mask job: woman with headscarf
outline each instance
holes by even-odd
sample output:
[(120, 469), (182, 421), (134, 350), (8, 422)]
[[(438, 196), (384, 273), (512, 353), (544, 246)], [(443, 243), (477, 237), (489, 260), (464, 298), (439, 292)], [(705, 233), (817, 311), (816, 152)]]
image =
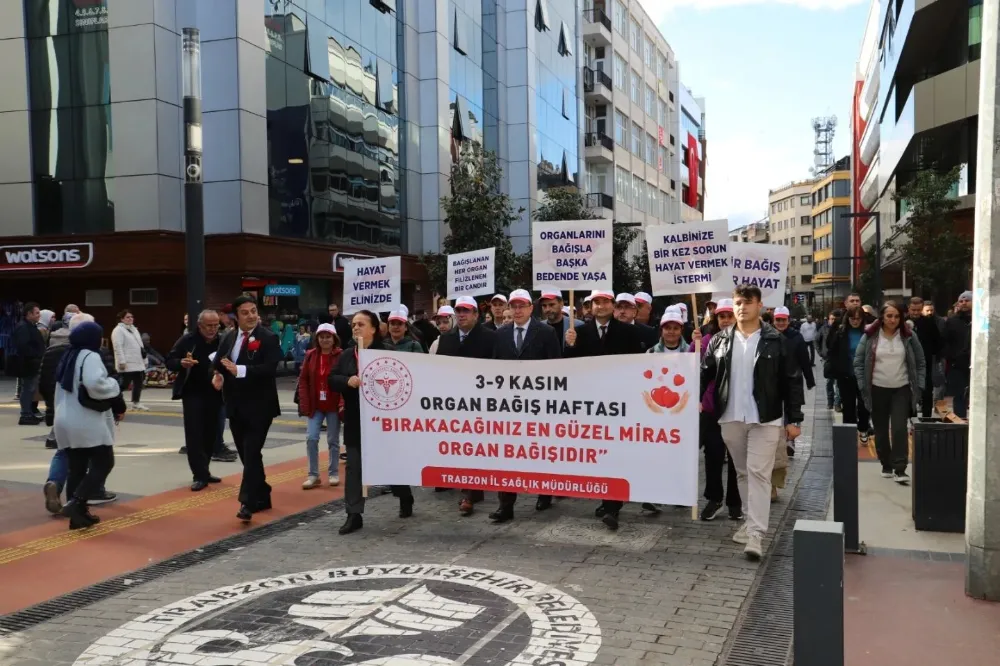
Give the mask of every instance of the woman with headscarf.
[(440, 340), (440, 336), (454, 329), (456, 325), (456, 318), (454, 308), (448, 305), (442, 305), (439, 309), (434, 318), (434, 322), (440, 335), (434, 339), (429, 348), (428, 353), (433, 354), (437, 354), (438, 347)]
[(69, 335), (69, 348), (60, 359), (56, 372), (54, 432), (60, 449), (66, 449), (69, 460), (69, 473), (66, 485), (68, 501), (61, 512), (70, 519), (70, 530), (89, 527), (100, 521), (88, 511), (88, 500), (104, 487), (105, 481), (114, 465), (113, 448), (116, 424), (125, 413), (126, 407), (118, 382), (109, 376), (99, 352), (104, 331), (97, 323), (87, 322), (76, 327)]

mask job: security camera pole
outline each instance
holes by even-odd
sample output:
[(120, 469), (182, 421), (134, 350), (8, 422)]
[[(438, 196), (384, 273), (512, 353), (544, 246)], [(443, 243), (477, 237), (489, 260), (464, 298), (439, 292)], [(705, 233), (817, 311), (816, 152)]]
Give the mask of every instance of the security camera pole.
[(185, 137), (185, 183), (184, 187), (187, 302), (189, 332), (196, 330), (198, 313), (204, 308), (205, 277), (205, 255), (202, 164), (202, 133), (200, 35), (199, 30), (194, 28), (182, 28), (182, 43), (183, 108)]

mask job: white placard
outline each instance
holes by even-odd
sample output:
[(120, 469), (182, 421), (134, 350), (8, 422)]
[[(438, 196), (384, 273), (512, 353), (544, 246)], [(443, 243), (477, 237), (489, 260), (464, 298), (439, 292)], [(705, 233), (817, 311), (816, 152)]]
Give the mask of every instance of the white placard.
[(343, 279), (344, 294), (341, 309), (344, 314), (350, 314), (363, 310), (369, 310), (377, 313), (394, 311), (401, 306), (401, 256), (348, 260), (344, 262)]
[(361, 410), (363, 483), (370, 485), (400, 485), (463, 488), (694, 506), (698, 502), (699, 378), (698, 359), (695, 353), (618, 355), (589, 358), (585, 364), (553, 360), (525, 362), (424, 355), (371, 349), (361, 351)]
[(728, 249), (728, 220), (715, 220), (646, 226), (646, 235), (652, 292), (654, 296), (703, 293), (729, 290), (732, 283), (732, 267)]
[[(757, 243), (746, 243), (738, 242), (729, 244), (733, 267), (733, 286), (747, 284), (758, 287), (761, 291), (763, 305), (769, 309), (785, 305), (785, 288), (787, 280), (789, 257), (789, 250), (788, 246)], [(732, 290), (713, 294), (713, 299), (717, 302), (719, 298), (732, 298)]]
[(474, 297), (479, 295), (494, 294), (495, 280), (495, 247), (479, 250), (447, 255), (447, 289), (448, 299), (453, 301), (459, 297), (464, 296)]
[(611, 219), (550, 222), (534, 222), (532, 230), (533, 268), (533, 289), (538, 290), (544, 287), (567, 291), (578, 290), (612, 289), (613, 231)]

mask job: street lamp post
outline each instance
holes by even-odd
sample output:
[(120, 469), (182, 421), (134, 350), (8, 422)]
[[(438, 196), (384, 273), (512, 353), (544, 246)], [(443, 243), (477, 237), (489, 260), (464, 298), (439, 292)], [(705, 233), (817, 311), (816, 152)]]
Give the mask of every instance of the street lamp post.
[(841, 214), (841, 219), (874, 219), (875, 229), (875, 241), (876, 253), (874, 271), (875, 302), (874, 306), (876, 310), (880, 307), (883, 295), (882, 290), (882, 275), (881, 271), (882, 255), (882, 247), (880, 217), (880, 213), (876, 211), (872, 212), (861, 212), (845, 213)]
[(198, 313), (203, 309), (206, 276), (205, 259), (202, 162), (203, 146), (202, 142), (201, 73), (200, 34), (197, 28), (182, 28), (182, 84), (185, 143), (184, 149), (185, 167), (184, 197), (185, 201), (185, 247), (186, 251), (187, 305), (189, 332), (196, 330)]

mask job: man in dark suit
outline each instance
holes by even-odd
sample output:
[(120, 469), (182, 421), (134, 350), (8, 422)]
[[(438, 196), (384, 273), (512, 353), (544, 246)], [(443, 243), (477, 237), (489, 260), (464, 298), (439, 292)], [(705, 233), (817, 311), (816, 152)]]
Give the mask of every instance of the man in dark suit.
[(270, 487), (266, 481), (262, 452), (272, 421), (280, 412), (276, 383), (276, 370), (283, 357), (278, 337), (267, 328), (261, 325), (255, 300), (248, 296), (241, 296), (232, 304), (238, 326), (225, 336), (213, 361), (213, 387), (222, 391), (231, 430), (244, 470), (239, 497), (241, 507), (236, 517), (245, 522), (250, 521), (253, 513), (271, 508)]
[(637, 321), (638, 303), (633, 295), (626, 293), (620, 293), (615, 300), (615, 318), (623, 323), (634, 326), (638, 331), (643, 351), (655, 346), (660, 339), (659, 329)]
[[(624, 323), (614, 318), (615, 306), (615, 297), (610, 291), (595, 290), (591, 295), (592, 320), (566, 333), (565, 356), (570, 357), (580, 357), (643, 353), (643, 345), (639, 330), (633, 325)], [(610, 530), (617, 530), (619, 522), (618, 518), (623, 502), (619, 501), (605, 500), (595, 512)], [(644, 505), (643, 508), (655, 510), (655, 507)]]
[[(437, 355), (479, 359), (492, 359), (497, 333), (478, 321), (478, 306), (472, 297), (459, 297), (454, 307), (457, 326), (439, 337)], [(460, 514), (464, 516), (472, 515), (475, 504), (484, 500), (483, 490), (463, 490), (459, 508)]]
[[(540, 360), (557, 359), (562, 357), (562, 350), (554, 329), (549, 325), (532, 317), (533, 303), (530, 293), (522, 288), (512, 292), (508, 301), (513, 317), (513, 322), (497, 329), (493, 358), (501, 360)], [(513, 508), (518, 493), (499, 492), (500, 507), (488, 517), (497, 524), (513, 519)], [(545, 510), (551, 506), (551, 496), (543, 496), (538, 497), (535, 510)]]

